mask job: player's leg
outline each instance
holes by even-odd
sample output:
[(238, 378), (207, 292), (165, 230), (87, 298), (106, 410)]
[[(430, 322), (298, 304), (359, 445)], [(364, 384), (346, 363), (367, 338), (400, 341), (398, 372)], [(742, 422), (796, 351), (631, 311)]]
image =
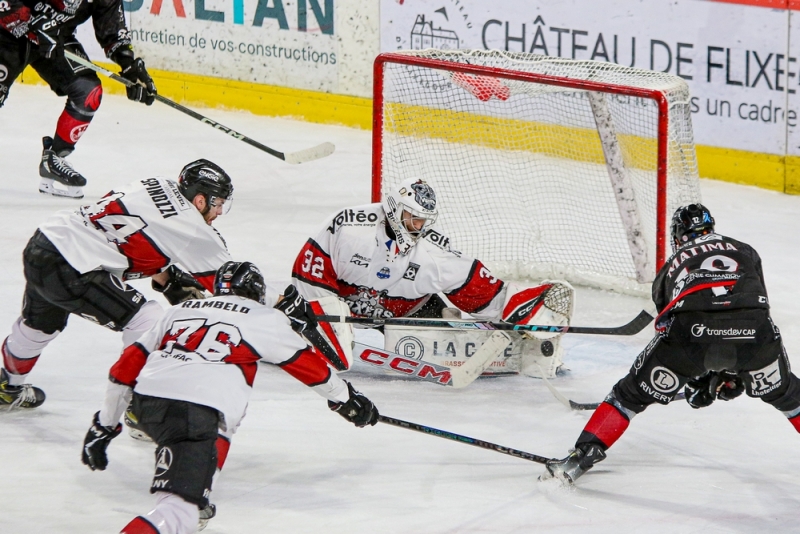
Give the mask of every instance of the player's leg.
[(26, 281), (25, 293), (23, 300), (22, 315), (14, 323), (10, 334), (2, 344), (3, 368), (0, 372), (0, 403), (19, 402), (21, 407), (36, 407), (44, 401), (44, 393), (38, 388), (32, 388), (35, 397), (34, 401), (24, 399), (25, 393), (19, 388), (24, 388), (27, 375), (32, 371), (45, 347), (66, 327), (68, 312), (50, 302), (41, 295), (40, 291), (48, 284), (47, 280), (53, 264), (60, 256), (54, 257), (52, 252), (39, 246), (38, 237), (42, 235), (37, 232), (28, 243), (23, 253), (23, 265)]
[[(99, 79), (95, 73), (86, 67), (75, 65), (62, 56), (51, 59), (40, 58), (32, 62), (32, 66), (59, 96), (67, 96), (66, 105), (57, 123), (55, 134), (51, 137), (44, 137), (42, 160), (39, 171), (41, 176), (40, 191), (48, 194), (78, 198), (83, 196), (82, 188), (87, 180), (64, 159), (74, 151), (75, 145), (90, 123), (101, 102), (102, 96), (102, 87)], [(87, 57), (81, 45), (73, 35), (66, 38), (64, 48), (75, 54)]]
[(745, 387), (745, 391), (748, 396), (760, 399), (781, 411), (798, 432), (800, 432), (800, 379), (791, 372), (788, 357), (783, 345), (779, 329), (772, 323), (768, 315), (765, 319), (766, 325), (774, 334), (769, 341), (752, 345), (753, 356), (741, 368), (738, 375)]
[(626, 431), (632, 418), (654, 403), (667, 404), (671, 401), (689, 377), (702, 373), (704, 369), (693, 363), (692, 355), (686, 351), (687, 347), (678, 340), (666, 335), (658, 334), (639, 355), (627, 375), (614, 385), (611, 392), (595, 411), (581, 433), (571, 454), (564, 459), (550, 461), (547, 465), (548, 474), (567, 482), (573, 482), (606, 456), (606, 452)]
[(22, 72), (26, 65), (27, 39), (17, 39), (12, 37), (9, 32), (0, 31), (0, 70), (4, 75), (0, 81), (0, 108), (4, 105), (9, 94), (10, 88), (16, 79)]
[(145, 430), (157, 442), (155, 472), (151, 490), (157, 497), (156, 507), (147, 514), (136, 518), (121, 532), (132, 533), (151, 531), (134, 529), (151, 525), (158, 529), (158, 534), (195, 532), (201, 519), (200, 510), (209, 510), (205, 514), (213, 516), (213, 509), (208, 500), (214, 474), (218, 467), (218, 438), (219, 414), (215, 409), (182, 401), (146, 396), (134, 393), (132, 410)]

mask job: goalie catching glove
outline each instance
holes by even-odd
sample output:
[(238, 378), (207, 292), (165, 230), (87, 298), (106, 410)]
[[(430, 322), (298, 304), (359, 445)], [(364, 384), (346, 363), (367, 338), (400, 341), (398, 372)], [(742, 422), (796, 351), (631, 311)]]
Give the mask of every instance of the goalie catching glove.
[(151, 280), (151, 286), (156, 291), (162, 293), (169, 303), (174, 306), (187, 300), (206, 298), (204, 292), (205, 288), (191, 275), (183, 271), (174, 265), (170, 265), (166, 271), (169, 277), (166, 284), (162, 285), (154, 280)]
[(122, 426), (119, 422), (114, 428), (101, 425), (99, 421), (99, 411), (94, 416), (93, 422), (85, 438), (82, 453), (82, 462), (93, 470), (105, 470), (108, 464), (108, 460), (106, 450), (111, 440), (120, 434), (122, 430)]
[(686, 402), (693, 408), (697, 409), (709, 406), (717, 399), (725, 401), (731, 400), (741, 395), (744, 391), (744, 384), (737, 374), (727, 371), (711, 371), (702, 376), (688, 381), (684, 390)]
[(331, 410), (336, 412), (359, 428), (369, 425), (373, 426), (378, 422), (379, 412), (372, 402), (366, 397), (360, 393), (348, 382), (344, 381), (347, 385), (349, 396), (348, 401), (343, 403), (328, 401), (328, 405)]

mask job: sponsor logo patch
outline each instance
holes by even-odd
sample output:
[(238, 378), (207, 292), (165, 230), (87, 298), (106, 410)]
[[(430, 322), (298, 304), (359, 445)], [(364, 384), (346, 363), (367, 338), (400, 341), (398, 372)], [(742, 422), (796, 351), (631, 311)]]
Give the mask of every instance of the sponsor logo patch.
[(651, 371), (650, 380), (653, 388), (657, 391), (664, 394), (668, 394), (676, 390), (679, 385), (679, 381), (676, 375), (670, 370), (661, 366), (657, 366)]
[(407, 280), (414, 281), (419, 270), (420, 265), (410, 262), (402, 278)]
[(418, 338), (411, 336), (405, 336), (399, 340), (395, 346), (395, 352), (403, 356), (417, 360), (422, 360), (424, 353), (424, 345)]
[(372, 258), (367, 258), (357, 253), (351, 257), (350, 263), (354, 264), (361, 267), (368, 267)]
[(750, 386), (753, 395), (758, 396), (763, 396), (773, 391), (781, 385), (782, 381), (778, 359), (776, 361), (761, 369), (753, 371), (749, 371), (751, 382)]
[(169, 447), (164, 446), (160, 448), (157, 454), (155, 470), (155, 477), (160, 477), (167, 473), (171, 466), (173, 458), (173, 453)]
[(376, 275), (379, 279), (388, 279), (390, 276), (390, 270), (388, 267), (384, 267), (380, 269)]

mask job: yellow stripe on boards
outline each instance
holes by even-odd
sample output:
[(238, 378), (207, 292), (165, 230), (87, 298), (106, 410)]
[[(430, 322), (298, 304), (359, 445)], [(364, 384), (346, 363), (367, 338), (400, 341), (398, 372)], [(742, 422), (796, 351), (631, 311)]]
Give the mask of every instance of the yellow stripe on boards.
[[(200, 105), (204, 107), (242, 110), (246, 110), (259, 115), (292, 117), (316, 123), (337, 124), (364, 129), (371, 129), (372, 113), (372, 99), (228, 80), (204, 76), (148, 69), (156, 84), (159, 94), (185, 105)], [(104, 91), (111, 94), (125, 94), (125, 87), (120, 83), (106, 79), (100, 74)], [(46, 84), (34, 70), (28, 66), (19, 79), (20, 83)], [(119, 72), (119, 67), (113, 64), (97, 63), (103, 67), (114, 72)]]

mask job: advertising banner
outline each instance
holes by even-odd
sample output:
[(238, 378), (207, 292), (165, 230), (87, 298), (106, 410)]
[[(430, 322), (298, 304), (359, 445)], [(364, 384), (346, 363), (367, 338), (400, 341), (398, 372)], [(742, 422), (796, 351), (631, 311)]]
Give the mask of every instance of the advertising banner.
[[(317, 91), (362, 95), (368, 94), (371, 62), (377, 52), (377, 30), (370, 19), (377, 19), (377, 7), (368, 8), (369, 0), (217, 0), (123, 0), (134, 49), (152, 68), (246, 82)], [(80, 28), (79, 37), (92, 58), (104, 59), (94, 37), (91, 24), (87, 23)], [(364, 45), (364, 33), (371, 36), (376, 45)]]
[[(796, 36), (800, 36), (800, 25), (791, 11), (737, 3), (700, 0), (647, 1), (635, 0), (564, 0), (557, 2), (522, 0), (487, 2), (480, 0), (381, 0), (381, 51), (433, 48), (473, 48), (527, 52), (576, 59), (606, 61), (639, 68), (668, 72), (685, 79), (690, 87), (695, 139), (697, 144), (779, 155), (800, 153), (800, 139), (795, 132), (798, 120), (796, 92), (800, 83), (797, 39), (789, 40), (790, 26)], [(765, 0), (746, 2), (763, 4)]]

